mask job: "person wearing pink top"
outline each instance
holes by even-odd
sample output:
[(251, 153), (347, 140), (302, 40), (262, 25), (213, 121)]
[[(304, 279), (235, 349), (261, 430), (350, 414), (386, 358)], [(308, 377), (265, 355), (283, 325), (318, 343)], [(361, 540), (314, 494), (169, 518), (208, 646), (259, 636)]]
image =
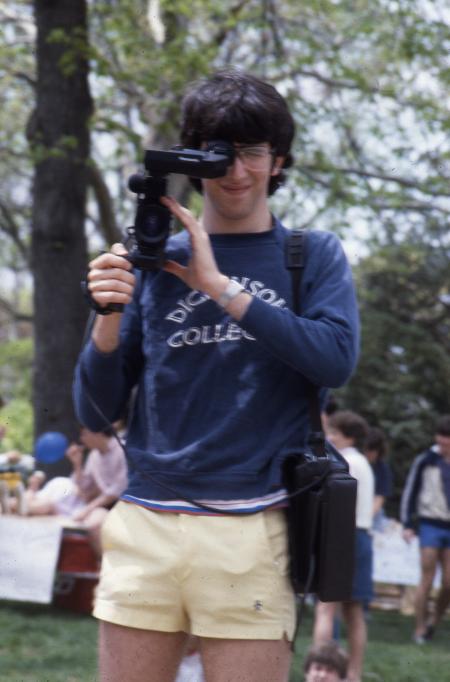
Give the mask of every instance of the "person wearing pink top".
[[(108, 512), (118, 499), (127, 486), (128, 480), (127, 466), (124, 452), (119, 442), (108, 431), (93, 432), (83, 427), (80, 434), (81, 444), (72, 442), (65, 453), (72, 465), (73, 471), (70, 477), (57, 477), (52, 479), (42, 488), (31, 493), (28, 499), (28, 515), (56, 515), (66, 516), (87, 530), (90, 542), (97, 556), (101, 556), (100, 530)], [(87, 458), (84, 457), (84, 447), (89, 450)]]

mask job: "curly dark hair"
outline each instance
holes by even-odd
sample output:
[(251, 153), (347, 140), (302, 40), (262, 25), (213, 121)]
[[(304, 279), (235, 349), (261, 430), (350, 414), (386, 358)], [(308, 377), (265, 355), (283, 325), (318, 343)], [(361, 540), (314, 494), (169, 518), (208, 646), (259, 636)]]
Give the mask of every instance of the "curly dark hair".
[(435, 430), (436, 434), (443, 436), (448, 437), (450, 436), (450, 415), (443, 415), (437, 420)]
[[(199, 149), (203, 143), (214, 140), (222, 140), (232, 143), (248, 144), (268, 142), (276, 155), (286, 157), (282, 168), (289, 168), (294, 161), (290, 152), (295, 130), (295, 125), (286, 101), (273, 86), (250, 74), (234, 69), (220, 70), (208, 78), (194, 83), (188, 91), (183, 100), (180, 139), (182, 146)], [(269, 196), (285, 181), (285, 173), (281, 172), (277, 175), (270, 178), (268, 189)], [(201, 192), (201, 181), (192, 178), (191, 182), (196, 189)]]
[(377, 427), (370, 427), (367, 436), (365, 443), (365, 451), (376, 451), (379, 459), (383, 458), (387, 452), (387, 443), (386, 436), (383, 430)]
[(344, 410), (333, 413), (328, 419), (328, 425), (330, 429), (334, 429), (341, 432), (345, 437), (353, 439), (354, 445), (358, 450), (362, 450), (365, 446), (365, 442), (367, 438), (369, 429), (367, 422), (363, 417), (349, 410)]

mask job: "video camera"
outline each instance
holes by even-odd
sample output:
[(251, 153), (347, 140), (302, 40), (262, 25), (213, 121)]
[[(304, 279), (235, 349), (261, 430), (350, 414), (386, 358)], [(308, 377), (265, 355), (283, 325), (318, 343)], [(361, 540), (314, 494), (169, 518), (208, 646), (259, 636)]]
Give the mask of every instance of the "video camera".
[(204, 150), (198, 150), (175, 147), (168, 151), (149, 150), (145, 151), (145, 173), (130, 176), (128, 183), (129, 190), (138, 195), (134, 226), (127, 228), (128, 237), (127, 242), (129, 253), (128, 258), (135, 267), (145, 270), (155, 270), (163, 266), (165, 245), (171, 230), (171, 212), (158, 200), (167, 193), (167, 177), (170, 173), (181, 174), (196, 178), (215, 178), (225, 176), (228, 167), (233, 163), (235, 151), (232, 145), (223, 141), (211, 141)]

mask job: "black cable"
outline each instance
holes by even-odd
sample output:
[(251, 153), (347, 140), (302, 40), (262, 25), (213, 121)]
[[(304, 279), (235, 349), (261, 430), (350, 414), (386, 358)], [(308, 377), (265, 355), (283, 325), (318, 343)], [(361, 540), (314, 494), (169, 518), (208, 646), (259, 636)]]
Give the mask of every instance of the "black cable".
[[(140, 474), (174, 496), (174, 499), (180, 499), (203, 510), (216, 514), (235, 516), (251, 515), (259, 512), (256, 511), (232, 511), (210, 506), (181, 494), (175, 489), (141, 469), (137, 468), (133, 465)], [(90, 392), (89, 387), (89, 382), (82, 358), (80, 364), (80, 376), (82, 381), (85, 394), (94, 410), (104, 424), (104, 428), (108, 428), (111, 432), (113, 436), (120, 445), (128, 461), (130, 461), (125, 443), (121, 440), (113, 426), (109, 420), (104, 414)], [(281, 500), (265, 507), (264, 511), (271, 509), (273, 507), (279, 507), (280, 503), (290, 500), (320, 484), (325, 479), (329, 472), (329, 465), (321, 475), (308, 484), (291, 493), (287, 493)]]
[[(141, 469), (136, 469), (139, 473), (173, 495), (175, 499), (180, 499), (208, 512), (221, 515), (236, 516), (247, 516), (259, 513), (255, 511), (232, 511), (215, 508), (183, 495)], [(308, 574), (303, 593), (301, 599), (297, 602), (296, 613), (296, 623), (293, 638), (291, 644), (291, 650), (295, 653), (295, 644), (300, 628), (302, 621), (306, 598), (310, 590), (314, 576), (316, 563), (316, 557), (314, 553), (311, 557)], [(84, 387), (85, 393), (94, 410), (98, 415), (121, 447), (128, 461), (129, 459), (126, 444), (122, 441), (111, 423), (104, 414), (90, 393), (87, 387), (88, 381), (85, 368), (81, 359), (80, 368), (80, 374)], [(329, 472), (329, 465), (320, 476), (307, 485), (300, 488), (293, 493), (289, 493), (283, 498), (282, 502), (292, 499), (320, 484), (325, 479)], [(276, 502), (260, 511), (266, 511), (281, 503)]]

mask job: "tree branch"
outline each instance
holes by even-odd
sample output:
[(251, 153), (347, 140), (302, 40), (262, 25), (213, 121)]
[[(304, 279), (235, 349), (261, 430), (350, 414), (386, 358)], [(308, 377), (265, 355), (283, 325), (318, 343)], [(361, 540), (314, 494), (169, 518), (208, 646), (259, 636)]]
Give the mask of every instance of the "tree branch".
[(377, 210), (383, 211), (386, 210), (392, 210), (406, 212), (413, 212), (426, 213), (436, 211), (445, 215), (449, 215), (450, 211), (442, 207), (428, 203), (416, 202), (393, 205), (388, 203), (380, 203), (375, 200), (371, 205)]
[(26, 73), (21, 71), (17, 71), (12, 73), (12, 76), (27, 83), (34, 91), (36, 88), (36, 80)]
[(22, 239), (20, 237), (19, 227), (9, 208), (4, 202), (0, 200), (0, 229), (4, 231), (12, 240), (17, 247), (21, 255), (28, 264), (29, 261), (29, 251)]
[[(229, 13), (235, 20), (238, 17), (243, 8), (248, 4), (248, 0), (240, 0), (234, 7), (230, 8)], [(224, 42), (230, 30), (228, 26), (225, 28), (221, 28), (216, 34), (214, 38), (214, 42), (219, 46)]]
[(12, 304), (4, 298), (0, 297), (0, 309), (7, 313), (10, 318), (17, 322), (33, 322), (34, 317), (30, 314), (21, 313), (16, 311)]
[[(450, 192), (440, 191), (436, 191), (426, 187), (415, 181), (404, 178), (400, 176), (396, 176), (372, 171), (367, 171), (357, 168), (336, 166), (332, 169), (328, 169), (331, 171), (348, 175), (358, 175), (359, 177), (379, 179), (388, 182), (393, 182), (404, 187), (413, 188), (431, 196), (438, 197), (450, 197)], [(308, 171), (323, 172), (315, 166), (308, 164), (302, 167)]]
[(272, 0), (268, 0), (267, 5), (267, 14), (268, 24), (271, 30), (275, 51), (276, 56), (280, 58), (287, 56), (283, 40), (280, 34), (280, 24), (279, 17), (277, 10), (276, 3)]
[(106, 241), (110, 245), (121, 240), (122, 235), (117, 225), (115, 218), (112, 199), (109, 190), (97, 165), (91, 160), (88, 169), (88, 182), (94, 193), (99, 212), (100, 220), (100, 230)]
[(325, 75), (316, 70), (310, 70), (302, 68), (299, 68), (287, 74), (287, 77), (295, 78), (296, 77), (301, 76), (314, 79), (322, 83), (328, 87), (337, 89), (362, 90), (367, 93), (380, 94), (380, 89), (377, 87), (373, 87), (369, 86), (362, 88), (360, 84), (349, 81), (345, 81), (333, 78)]

